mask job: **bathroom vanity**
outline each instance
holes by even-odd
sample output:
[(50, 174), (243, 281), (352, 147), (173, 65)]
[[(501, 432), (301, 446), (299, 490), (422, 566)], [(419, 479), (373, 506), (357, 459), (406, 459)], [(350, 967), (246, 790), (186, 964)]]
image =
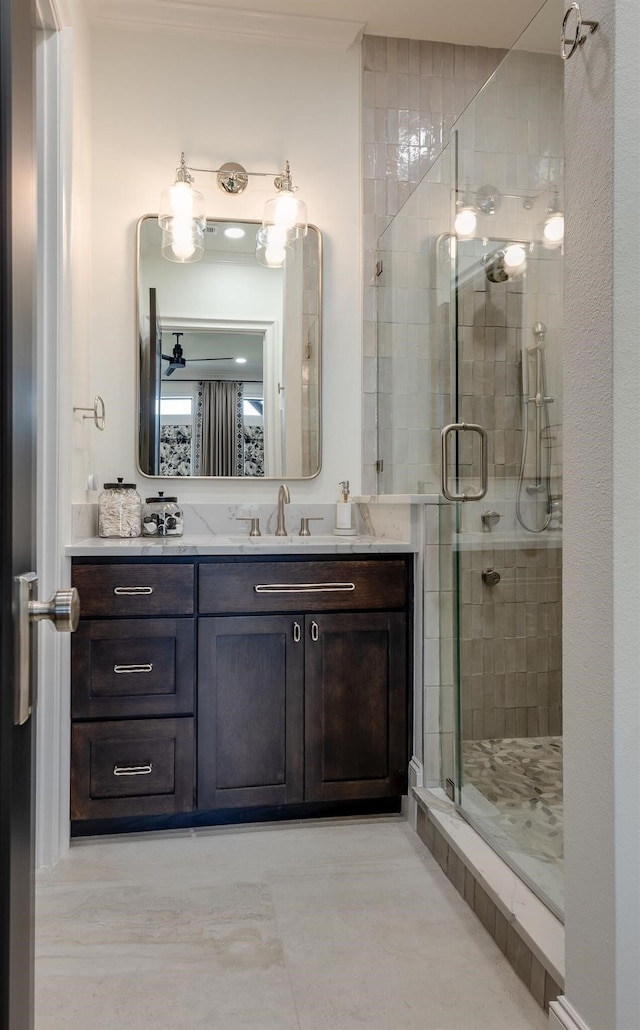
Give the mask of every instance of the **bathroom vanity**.
[(81, 622), (72, 642), (72, 722), (71, 815), (73, 835), (329, 813), (397, 809), (407, 784), (410, 614), (412, 555), (399, 553), (268, 553), (149, 555), (149, 547), (134, 557), (73, 557), (72, 579), (81, 597)]

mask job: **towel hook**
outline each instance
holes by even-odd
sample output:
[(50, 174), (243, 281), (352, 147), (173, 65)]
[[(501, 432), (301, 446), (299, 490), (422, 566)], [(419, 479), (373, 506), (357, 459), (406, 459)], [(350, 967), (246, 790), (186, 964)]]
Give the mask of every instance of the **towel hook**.
[[(582, 19), (580, 5), (576, 2), (572, 2), (569, 7), (564, 16), (562, 24), (561, 45), (561, 56), (564, 61), (570, 59), (579, 46), (582, 46), (590, 34), (594, 33), (599, 25), (598, 21)], [(567, 25), (573, 11), (576, 13), (576, 28), (574, 38), (567, 37)], [(589, 27), (589, 34), (583, 34), (582, 32), (583, 26)]]
[(91, 412), (91, 415), (83, 414), (82, 420), (92, 419), (96, 428), (102, 431), (105, 427), (105, 405), (101, 395), (95, 395), (93, 407), (82, 407), (74, 406), (73, 411)]

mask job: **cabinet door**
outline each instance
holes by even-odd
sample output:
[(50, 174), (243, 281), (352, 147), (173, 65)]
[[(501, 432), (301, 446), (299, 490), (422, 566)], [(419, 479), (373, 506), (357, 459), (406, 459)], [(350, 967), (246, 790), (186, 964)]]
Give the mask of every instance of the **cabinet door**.
[(402, 613), (365, 613), (307, 616), (305, 622), (305, 800), (322, 801), (394, 796), (405, 792), (407, 780), (407, 734), (406, 700), (407, 696), (406, 619)]
[(303, 797), (303, 617), (285, 616), (200, 618), (199, 623), (198, 733), (198, 808), (202, 810), (283, 804), (301, 801)]

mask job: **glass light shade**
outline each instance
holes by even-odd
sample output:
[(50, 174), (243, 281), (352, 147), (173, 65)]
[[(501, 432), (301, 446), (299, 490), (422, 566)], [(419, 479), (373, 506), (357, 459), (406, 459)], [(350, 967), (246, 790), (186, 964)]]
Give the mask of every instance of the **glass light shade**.
[(280, 226), (271, 226), (258, 230), (256, 238), (256, 258), (259, 264), (272, 268), (279, 268), (284, 265), (287, 255), (293, 252), (290, 243), (292, 238), (289, 234), (289, 230)]
[(162, 230), (161, 254), (168, 260), (180, 263), (195, 262), (202, 258), (204, 251), (204, 231), (179, 222), (175, 225), (170, 221)]
[(477, 215), (474, 208), (465, 206), (459, 209), (454, 220), (454, 231), (460, 237), (470, 237), (475, 233), (477, 222)]
[(561, 243), (564, 237), (564, 215), (559, 211), (550, 211), (545, 222), (543, 232), (544, 239), (547, 244), (557, 244)]
[(527, 256), (525, 247), (518, 244), (512, 244), (505, 248), (503, 260), (505, 269), (508, 273), (514, 273), (523, 270), (526, 263)]
[(158, 216), (158, 223), (164, 229), (167, 223), (175, 219), (182, 221), (190, 221), (197, 222), (203, 230), (206, 221), (204, 195), (193, 188), (188, 182), (176, 181), (173, 185), (164, 190), (161, 195), (160, 208)]
[(293, 191), (284, 189), (279, 191), (277, 195), (266, 202), (264, 210), (263, 223), (263, 228), (276, 227), (286, 230), (288, 239), (293, 240), (307, 234), (308, 229), (306, 204), (297, 197)]
[(202, 256), (204, 251), (204, 230), (206, 222), (204, 196), (187, 182), (179, 180), (162, 192), (158, 220), (162, 230), (162, 255), (169, 260), (182, 263), (198, 261)]

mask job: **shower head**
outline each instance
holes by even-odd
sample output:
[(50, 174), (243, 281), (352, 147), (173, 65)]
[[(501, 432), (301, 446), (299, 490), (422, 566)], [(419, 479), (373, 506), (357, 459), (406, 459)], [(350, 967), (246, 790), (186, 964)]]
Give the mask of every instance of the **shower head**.
[(487, 280), (493, 283), (502, 283), (522, 273), (526, 266), (527, 252), (524, 245), (517, 243), (511, 243), (503, 247), (482, 256), (481, 261)]

